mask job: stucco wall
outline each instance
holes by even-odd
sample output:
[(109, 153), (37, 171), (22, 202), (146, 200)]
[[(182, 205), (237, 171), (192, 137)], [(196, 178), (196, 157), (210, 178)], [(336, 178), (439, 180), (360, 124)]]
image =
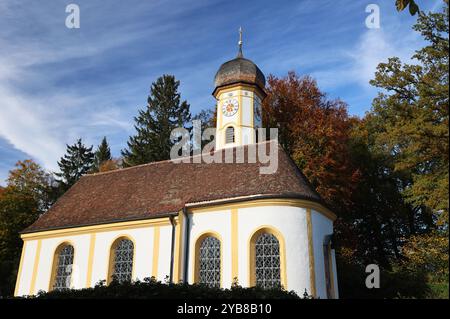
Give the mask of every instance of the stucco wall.
[[(279, 231), (284, 237), (285, 245), (287, 285), (286, 289), (295, 291), (301, 295), (306, 290), (311, 293), (311, 286), (309, 264), (308, 238), (306, 216), (306, 209), (297, 207), (269, 205), (271, 206), (264, 206), (241, 208), (237, 208), (237, 223), (238, 249), (236, 253), (238, 258), (238, 270), (237, 277), (240, 285), (246, 286), (250, 285), (250, 263), (249, 246), (252, 235), (261, 227), (268, 227)], [(190, 228), (191, 232), (189, 242), (189, 283), (194, 281), (194, 255), (196, 241), (201, 234), (209, 232), (219, 234), (222, 241), (222, 277), (222, 287), (230, 287), (233, 279), (232, 270), (232, 254), (231, 209), (226, 210), (201, 212), (190, 215)], [(328, 234), (330, 225), (332, 230), (332, 222), (321, 214), (322, 217), (313, 217), (313, 234), (316, 238), (315, 242), (319, 243), (319, 238), (324, 234)], [(319, 274), (319, 278), (316, 278), (316, 286), (324, 285), (324, 275)], [(316, 259), (320, 259), (323, 254), (315, 245), (314, 252)], [(323, 262), (316, 265), (316, 272), (323, 268)], [(320, 292), (321, 298), (326, 298), (326, 292), (324, 296), (322, 286)]]
[[(195, 245), (197, 238), (207, 232), (212, 232), (221, 239), (222, 251), (222, 287), (230, 287), (235, 274), (240, 285), (247, 287), (250, 283), (250, 239), (255, 232), (262, 227), (268, 227), (282, 234), (285, 245), (285, 253), (286, 289), (295, 291), (301, 296), (305, 290), (311, 293), (311, 280), (308, 241), (307, 211), (305, 208), (282, 205), (243, 205), (236, 208), (225, 208), (200, 212), (193, 209), (189, 216), (189, 252), (187, 281), (194, 282), (194, 267)], [(154, 250), (155, 226), (142, 227), (122, 230), (100, 231), (76, 235), (47, 238), (37, 239), (26, 240), (16, 295), (23, 295), (49, 289), (55, 249), (63, 242), (69, 242), (75, 247), (74, 270), (72, 284), (75, 289), (95, 285), (98, 281), (107, 279), (109, 264), (110, 247), (117, 238), (125, 236), (133, 240), (135, 247), (133, 279), (142, 279), (154, 275), (161, 281), (170, 275), (172, 231), (171, 224), (157, 226), (159, 230), (159, 245)], [(318, 296), (326, 298), (323, 250), (323, 242), (324, 236), (332, 233), (332, 221), (318, 212), (312, 210), (311, 217), (315, 266), (315, 282)], [(182, 266), (185, 260), (182, 252), (185, 248), (185, 238), (183, 230), (180, 235), (179, 268), (180, 279), (184, 279)], [(336, 269), (333, 255), (334, 285), (337, 291)], [(233, 217), (235, 224), (236, 243), (233, 247)], [(237, 260), (237, 271), (233, 271), (233, 255)], [(92, 264), (89, 268), (90, 248), (92, 248)], [(36, 273), (33, 290), (33, 273), (35, 268)], [(35, 266), (37, 253), (38, 258)]]
[(313, 242), (315, 261), (315, 272), (316, 288), (317, 294), (320, 298), (325, 299), (327, 298), (326, 286), (325, 271), (325, 263), (323, 247), (325, 236), (333, 233), (333, 226), (332, 221), (316, 211), (312, 209), (311, 215), (313, 230)]
[(18, 275), (16, 285), (15, 295), (28, 295), (30, 292), (30, 285), (32, 280), (33, 274), (33, 268), (37, 245), (37, 241), (28, 241), (24, 243), (22, 250), (22, 255), (23, 255), (21, 263), (22, 263), (21, 267), (21, 271)]

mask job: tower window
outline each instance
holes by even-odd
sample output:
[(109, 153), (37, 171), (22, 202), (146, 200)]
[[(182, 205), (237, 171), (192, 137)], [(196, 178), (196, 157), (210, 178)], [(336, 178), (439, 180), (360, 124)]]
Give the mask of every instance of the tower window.
[(226, 141), (227, 145), (229, 143), (234, 143), (235, 141), (235, 137), (234, 128), (230, 126), (226, 128)]

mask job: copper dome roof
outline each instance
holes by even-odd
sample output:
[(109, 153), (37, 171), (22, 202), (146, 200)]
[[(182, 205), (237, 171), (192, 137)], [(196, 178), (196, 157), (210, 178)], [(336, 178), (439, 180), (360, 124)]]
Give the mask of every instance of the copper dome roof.
[(222, 64), (217, 72), (215, 76), (214, 84), (216, 89), (228, 85), (238, 83), (244, 83), (257, 85), (264, 92), (265, 82), (265, 76), (255, 63), (248, 59), (238, 56), (238, 57)]

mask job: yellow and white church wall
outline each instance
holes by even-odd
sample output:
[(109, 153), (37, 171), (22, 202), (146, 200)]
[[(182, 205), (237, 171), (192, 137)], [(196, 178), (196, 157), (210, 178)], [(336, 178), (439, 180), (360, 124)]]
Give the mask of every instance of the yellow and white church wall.
[[(332, 234), (334, 215), (319, 205), (311, 202), (299, 200), (260, 200), (203, 207), (187, 207), (188, 221), (184, 212), (180, 212), (174, 220), (175, 230), (168, 218), (83, 227), (27, 234), (23, 234), (24, 246), (16, 287), (15, 295), (35, 295), (39, 290), (48, 291), (52, 286), (52, 278), (55, 266), (55, 252), (62, 243), (70, 243), (74, 248), (74, 264), (70, 287), (77, 289), (93, 286), (102, 279), (108, 281), (111, 262), (111, 247), (117, 238), (128, 238), (134, 243), (133, 267), (132, 276), (134, 280), (153, 276), (161, 281), (170, 276), (172, 250), (172, 235), (174, 239), (173, 281), (177, 282), (181, 280), (192, 283), (197, 281), (196, 270), (198, 266), (197, 249), (198, 240), (210, 235), (220, 239), (221, 255), (220, 287), (229, 289), (235, 277), (243, 287), (254, 286), (254, 257), (252, 260), (252, 236), (263, 231), (275, 235), (280, 244), (280, 257), (281, 283), (285, 289), (294, 291), (301, 296), (305, 290), (317, 297), (327, 298), (323, 244), (325, 236)], [(337, 284), (334, 252), (331, 251), (331, 274), (333, 291), (331, 297), (337, 298)], [(185, 278), (186, 268), (187, 261), (187, 278)], [(186, 231), (190, 234), (187, 240)], [(184, 257), (188, 254), (188, 260)]]
[[(195, 282), (196, 274), (196, 245), (198, 240), (207, 234), (218, 238), (221, 242), (222, 267), (221, 272), (221, 288), (229, 288), (236, 277), (239, 284), (246, 287), (254, 285), (254, 279), (251, 278), (254, 273), (254, 261), (251, 257), (251, 239), (257, 233), (263, 231), (274, 234), (280, 243), (281, 283), (286, 290), (294, 290), (297, 294), (302, 295), (306, 289), (309, 293), (321, 298), (327, 298), (323, 244), (325, 236), (333, 234), (333, 215), (322, 208), (314, 209), (317, 205), (303, 205), (307, 201), (285, 200), (269, 200), (232, 204), (218, 209), (213, 207), (209, 208), (190, 209), (189, 219), (189, 247), (188, 278), (190, 283)], [(338, 299), (335, 258), (333, 250), (331, 259), (333, 287), (332, 296)]]
[(101, 280), (109, 281), (112, 245), (118, 238), (126, 238), (132, 240), (134, 247), (132, 279), (142, 279), (153, 276), (157, 279), (163, 281), (170, 272), (172, 226), (169, 217), (151, 220), (124, 222), (113, 224), (82, 227), (61, 230), (47, 231), (21, 235), (24, 242), (15, 291), (15, 296), (36, 294), (40, 290), (47, 291), (51, 290), (54, 276), (57, 251), (61, 245), (69, 244), (73, 246), (74, 252), (71, 280), (71, 287), (77, 289), (92, 287)]

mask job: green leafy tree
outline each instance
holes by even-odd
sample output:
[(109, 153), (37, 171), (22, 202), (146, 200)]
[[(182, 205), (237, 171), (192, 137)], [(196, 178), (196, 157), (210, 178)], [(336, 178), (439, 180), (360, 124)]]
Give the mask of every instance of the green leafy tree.
[(148, 98), (148, 105), (144, 110), (140, 110), (137, 117), (134, 117), (135, 123), (136, 134), (130, 137), (127, 143), (128, 149), (122, 150), (123, 162), (124, 167), (137, 165), (155, 161), (169, 159), (170, 155), (170, 150), (174, 143), (170, 138), (171, 133), (174, 128), (181, 127), (186, 127), (191, 118), (190, 107), (186, 101), (181, 101), (181, 96), (178, 90), (180, 82), (176, 80), (174, 76), (170, 75), (164, 75), (151, 85), (151, 92)]
[(99, 171), (102, 164), (108, 161), (112, 161), (111, 151), (108, 143), (106, 137), (104, 137), (101, 143), (98, 147), (95, 153), (94, 164), (93, 170), (97, 172)]
[(60, 183), (62, 189), (65, 191), (78, 181), (80, 177), (86, 174), (93, 169), (95, 154), (92, 152), (93, 146), (88, 147), (83, 144), (80, 137), (75, 144), (71, 145), (67, 145), (67, 149), (66, 154), (62, 157), (58, 163), (61, 172), (54, 174), (59, 178), (58, 182)]
[(49, 193), (51, 192), (52, 180), (51, 175), (46, 172), (37, 164), (31, 160), (26, 160), (17, 162), (16, 168), (10, 171), (7, 181), (7, 187), (3, 189), (0, 198), (0, 297), (5, 296), (12, 295), (15, 282), (22, 244), (19, 233), (35, 221), (41, 214), (45, 212), (51, 203)]
[(374, 79), (371, 84), (385, 90), (374, 99), (372, 112), (379, 124), (377, 138), (378, 145), (394, 157), (394, 170), (410, 177), (410, 183), (404, 186), (403, 193), (408, 202), (415, 206), (424, 205), (434, 211), (442, 223), (448, 222), (448, 201), (449, 133), (448, 129), (449, 121), (449, 70), (448, 1), (444, 13), (420, 14), (418, 21), (414, 29), (422, 34), (428, 45), (417, 51), (413, 58), (417, 60), (418, 64), (405, 64), (395, 57), (379, 65)]
[[(372, 84), (383, 90), (374, 100), (372, 109), (354, 129), (352, 141), (352, 160), (359, 165), (361, 180), (352, 196), (353, 206), (340, 220), (345, 226), (338, 225), (337, 237), (341, 242), (338, 252), (342, 295), (353, 297), (448, 297), (448, 115), (449, 109), (448, 82), (448, 1), (444, 13), (420, 13), (414, 29), (421, 33), (427, 43), (425, 47), (417, 51), (413, 58), (419, 63), (413, 64), (404, 64), (397, 57), (379, 65)], [(368, 292), (361, 283), (360, 278), (353, 282), (347, 274), (364, 272), (364, 265), (374, 262), (381, 266), (385, 284), (378, 292)]]

